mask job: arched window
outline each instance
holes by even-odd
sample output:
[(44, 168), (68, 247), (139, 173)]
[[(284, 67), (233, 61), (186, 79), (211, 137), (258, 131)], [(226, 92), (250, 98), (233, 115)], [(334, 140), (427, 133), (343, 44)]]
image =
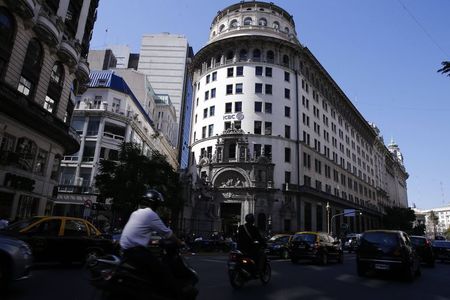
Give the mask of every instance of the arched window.
[(57, 109), (56, 109), (60, 99), (64, 81), (64, 66), (60, 63), (55, 63), (53, 67), (48, 88), (47, 93), (44, 104), (44, 108), (51, 113), (55, 113)]
[(273, 28), (275, 29), (279, 29), (280, 27), (280, 26), (279, 22), (275, 21), (274, 23), (273, 21)]
[(221, 61), (221, 55), (217, 55), (215, 59), (215, 63), (216, 65), (220, 65)]
[(43, 51), (42, 47), (37, 39), (33, 38), (29, 42), (26, 54), (18, 87), (18, 91), (27, 96), (32, 97), (40, 75), (41, 68), (43, 57)]
[(232, 51), (228, 51), (227, 54), (226, 59), (228, 60), (232, 60), (234, 57), (234, 52)]
[(216, 32), (214, 30), (212, 33), (213, 38), (216, 34)]
[(259, 23), (258, 21), (259, 26), (267, 26), (267, 20), (264, 18), (259, 19)]
[(17, 144), (16, 149), (16, 153), (18, 156), (18, 166), (22, 169), (27, 171), (31, 171), (32, 170), (37, 148), (36, 143), (33, 141), (25, 137), (21, 137), (23, 138), (19, 138)]
[(10, 57), (13, 45), (16, 28), (14, 17), (4, 8), (0, 8), (0, 77), (3, 73), (4, 68), (5, 69)]
[(240, 62), (241, 61), (246, 61), (248, 57), (248, 55), (247, 50), (244, 49), (240, 50), (239, 55)]
[(283, 65), (288, 66), (289, 64), (289, 56), (287, 55), (283, 55)]
[(261, 51), (258, 49), (254, 49), (253, 52), (253, 60), (256, 61), (260, 61), (261, 57)]
[(235, 19), (233, 20), (232, 20), (230, 24), (230, 28), (235, 28), (239, 26), (237, 25), (239, 25), (237, 20)]
[(225, 25), (223, 24), (221, 25), (220, 25), (219, 29), (219, 33), (223, 31), (225, 27)]
[(287, 33), (291, 32), (290, 31), (288, 27), (285, 27), (285, 32)]
[(267, 56), (266, 59), (267, 57), (267, 62), (269, 62), (273, 63), (274, 61), (274, 52), (270, 50), (267, 52)]
[(251, 17), (246, 17), (244, 20), (244, 25), (252, 25), (252, 24), (253, 21)]

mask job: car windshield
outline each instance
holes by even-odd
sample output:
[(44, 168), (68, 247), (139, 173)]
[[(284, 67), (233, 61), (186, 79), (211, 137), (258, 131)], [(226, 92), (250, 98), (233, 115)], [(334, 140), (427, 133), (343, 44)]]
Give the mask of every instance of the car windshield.
[(294, 236), (293, 241), (303, 241), (313, 243), (316, 241), (316, 235), (312, 234), (299, 234)]
[(35, 217), (32, 218), (19, 221), (18, 221), (12, 224), (5, 228), (5, 230), (14, 232), (18, 232), (32, 224), (40, 219), (41, 218)]
[(363, 236), (361, 240), (361, 245), (368, 244), (369, 244), (388, 247), (396, 246), (398, 243), (398, 238), (396, 233), (392, 232), (368, 232), (363, 234)]

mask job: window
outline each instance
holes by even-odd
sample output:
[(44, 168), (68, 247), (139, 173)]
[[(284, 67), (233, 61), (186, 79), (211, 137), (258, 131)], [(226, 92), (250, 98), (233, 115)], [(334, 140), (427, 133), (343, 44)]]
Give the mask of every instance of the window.
[(203, 118), (207, 118), (208, 114), (208, 110), (206, 107), (203, 111)]
[(290, 73), (286, 71), (284, 73), (284, 79), (286, 82), (290, 82)]
[(253, 60), (256, 61), (260, 61), (261, 57), (261, 51), (259, 49), (255, 49), (254, 51), (253, 49)]
[(265, 76), (270, 77), (272, 77), (272, 68), (268, 67), (266, 67), (265, 70)]
[(209, 99), (209, 91), (205, 91), (205, 101)]
[(262, 132), (262, 122), (260, 121), (254, 121), (254, 133), (257, 134), (261, 134)]
[(262, 112), (262, 102), (257, 101), (256, 103), (255, 101), (255, 112)]
[(290, 99), (290, 89), (286, 88), (285, 88), (284, 92), (284, 96), (286, 99)]
[(291, 160), (291, 149), (286, 147), (285, 148), (285, 162), (289, 163)]
[(285, 113), (285, 117), (290, 117), (290, 107), (286, 106), (285, 107), (285, 111), (284, 109)]
[(13, 45), (16, 30), (16, 26), (14, 18), (7, 10), (0, 6), (0, 76), (2, 76), (4, 70), (10, 57)]
[(220, 25), (219, 29), (219, 33), (223, 31), (225, 27), (225, 25), (223, 24), (221, 25)]
[(45, 173), (48, 155), (48, 152), (42, 149), (39, 149), (39, 151), (36, 157), (36, 159), (33, 172), (40, 175), (44, 175)]
[(22, 70), (21, 76), (18, 87), (18, 91), (22, 93), (27, 96), (32, 96), (34, 93), (34, 89), (37, 84), (40, 74), (43, 57), (43, 50), (38, 40), (34, 38), (29, 42)]
[(213, 136), (214, 126), (215, 125), (211, 124), (209, 125), (208, 126), (208, 137), (209, 137)]
[(262, 93), (262, 89), (263, 85), (262, 83), (255, 83), (255, 93)]
[(289, 66), (289, 56), (287, 55), (283, 55), (283, 65), (288, 66)]
[(235, 19), (233, 20), (232, 20), (230, 24), (230, 28), (235, 28), (239, 26), (239, 24), (237, 20)]
[(242, 102), (238, 101), (240, 102), (235, 102), (235, 112), (242, 112)]
[(231, 113), (232, 111), (232, 104), (230, 101), (229, 103), (225, 103), (225, 113)]
[(266, 84), (265, 87), (265, 94), (267, 94), (271, 95), (272, 93), (272, 85), (268, 84)]
[(212, 81), (216, 81), (217, 79), (217, 72), (213, 72), (212, 75)]
[(210, 81), (210, 77), (212, 76), (208, 75), (206, 77), (206, 83), (207, 85)]
[(216, 96), (216, 88), (212, 88), (214, 89), (211, 89), (211, 98), (215, 98)]
[(252, 25), (252, 18), (250, 17), (246, 17), (244, 20), (244, 25)]
[(285, 183), (290, 183), (291, 181), (291, 172), (285, 171)]
[(280, 26), (279, 22), (275, 21), (274, 23), (273, 21), (273, 28), (275, 29), (279, 29), (280, 27)]
[(271, 135), (272, 133), (272, 122), (265, 122), (265, 132), (264, 130), (265, 135)]
[(243, 66), (239, 66), (237, 67), (236, 68), (236, 76), (243, 76)]
[(259, 26), (267, 26), (267, 20), (264, 18), (259, 19), (259, 23), (258, 21)]
[(44, 110), (45, 108), (48, 112), (52, 113), (54, 111), (55, 107), (55, 100), (51, 98), (47, 95), (45, 99), (44, 106), (43, 104)]
[(226, 95), (234, 94), (233, 93), (233, 85), (231, 84), (227, 85), (226, 86)]
[(242, 94), (243, 92), (243, 84), (241, 83), (237, 83), (235, 87), (235, 93), (238, 94)]
[(224, 123), (224, 129), (226, 130), (231, 128), (231, 122), (229, 121), (225, 122)]
[(70, 220), (65, 220), (64, 232), (64, 236), (86, 236), (88, 235), (87, 231), (87, 227), (83, 221), (73, 220), (68, 219)]
[(290, 126), (286, 125), (285, 126), (285, 138), (291, 139), (289, 138), (291, 137), (290, 130), (291, 130)]
[(206, 126), (203, 126), (202, 129), (202, 138), (206, 138)]
[(194, 121), (195, 125), (197, 122), (197, 118), (198, 120), (197, 116), (198, 118), (197, 114), (195, 114)]
[(215, 115), (215, 106), (212, 106), (208, 109), (210, 110), (210, 114), (208, 115), (213, 116)]
[(239, 60), (242, 61), (246, 61), (248, 57), (248, 55), (247, 50), (243, 49), (239, 52)]
[(270, 159), (272, 158), (272, 145), (264, 145), (264, 156)]
[(273, 63), (274, 61), (274, 52), (270, 50), (267, 52), (267, 62)]
[(227, 68), (227, 77), (233, 77), (234, 75), (234, 69), (232, 66), (231, 68)]
[(256, 66), (255, 69), (255, 75), (258, 76), (262, 76), (263, 72), (263, 67), (259, 66)]
[(272, 103), (265, 103), (265, 113), (271, 114), (272, 112)]

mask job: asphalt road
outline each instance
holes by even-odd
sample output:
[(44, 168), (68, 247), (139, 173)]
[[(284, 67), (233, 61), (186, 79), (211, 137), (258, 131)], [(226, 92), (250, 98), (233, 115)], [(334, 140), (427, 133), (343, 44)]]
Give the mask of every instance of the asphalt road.
[[(354, 255), (348, 254), (343, 265), (333, 263), (327, 266), (319, 266), (307, 263), (293, 264), (287, 260), (272, 260), (272, 279), (268, 286), (262, 286), (259, 281), (251, 281), (242, 289), (238, 291), (233, 290), (229, 284), (226, 271), (226, 256), (216, 255), (188, 256), (188, 261), (198, 272), (200, 277), (198, 300), (246, 299), (270, 300), (317, 299), (383, 299), (424, 299), (435, 300), (450, 299), (450, 264), (437, 263), (435, 268), (422, 267), (422, 276), (411, 283), (405, 282), (389, 276), (375, 276), (367, 278), (359, 278), (356, 274)], [(99, 298), (99, 293), (89, 285), (85, 271), (79, 266), (65, 267), (58, 265), (41, 265), (33, 271), (33, 275), (30, 279), (14, 283), (8, 294), (0, 293), (0, 299), (23, 300), (35, 299), (56, 300), (93, 300)]]

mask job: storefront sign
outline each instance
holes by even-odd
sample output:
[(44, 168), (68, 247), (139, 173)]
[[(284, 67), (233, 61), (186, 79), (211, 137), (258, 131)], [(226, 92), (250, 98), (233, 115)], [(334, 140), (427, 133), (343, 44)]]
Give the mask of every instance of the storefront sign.
[(231, 114), (227, 114), (223, 116), (223, 120), (236, 120), (240, 121), (244, 119), (244, 114), (241, 112), (237, 112), (239, 113)]

